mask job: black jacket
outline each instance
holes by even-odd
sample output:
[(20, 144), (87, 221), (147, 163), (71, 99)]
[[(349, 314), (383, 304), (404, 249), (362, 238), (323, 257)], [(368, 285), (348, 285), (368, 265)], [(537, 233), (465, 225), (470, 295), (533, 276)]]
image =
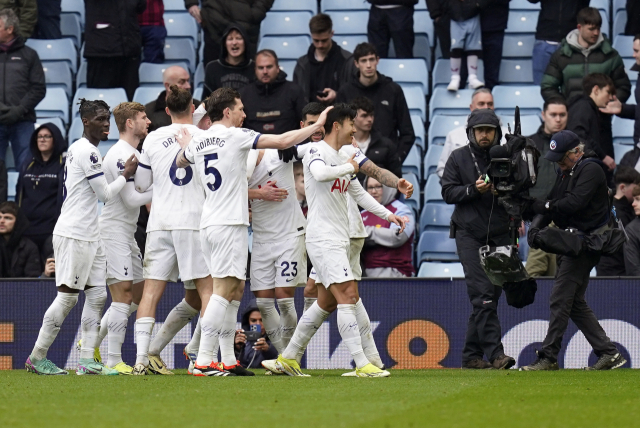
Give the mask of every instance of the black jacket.
[(544, 132), (544, 123), (539, 128), (537, 132), (529, 137), (533, 140), (540, 153), (540, 157), (538, 161), (538, 173), (536, 185), (529, 190), (529, 195), (535, 198), (544, 199), (549, 194), (555, 183), (557, 177), (555, 163), (549, 161), (544, 159), (544, 155), (548, 152), (551, 139), (551, 135)]
[[(635, 120), (634, 125), (634, 129), (633, 140), (634, 144), (638, 144), (640, 141), (640, 104), (623, 104), (621, 114), (620, 112), (619, 116), (627, 119), (631, 119)], [(640, 85), (636, 85), (635, 90), (635, 95), (636, 103), (640, 102)], [(634, 64), (631, 69), (632, 71), (636, 72), (640, 72), (640, 66)]]
[[(36, 235), (52, 234), (56, 222), (60, 214), (62, 203), (62, 189), (64, 176), (65, 154), (67, 147), (67, 143), (57, 126), (51, 123), (46, 123), (41, 126), (31, 135), (30, 148), (33, 157), (21, 167), (16, 190), (16, 202), (21, 206), (21, 211), (29, 221), (30, 225), (25, 231), (24, 235), (28, 237)], [(52, 155), (48, 161), (44, 162), (37, 146), (37, 133), (44, 128), (48, 129), (53, 134), (54, 150)]]
[[(148, 129), (149, 133), (161, 127), (171, 125), (171, 117), (166, 113), (165, 108), (167, 107), (166, 100), (166, 90), (160, 93), (155, 101), (150, 102), (144, 106), (148, 118), (151, 122)], [(193, 103), (196, 108), (202, 103), (198, 100), (193, 98)]]
[(481, 29), (483, 33), (488, 32), (504, 31), (507, 27), (509, 11), (509, 4), (510, 0), (485, 0), (480, 13)]
[[(608, 255), (602, 255), (596, 267), (597, 276), (625, 276), (625, 261), (622, 247), (616, 254)], [(626, 228), (628, 224), (636, 218), (636, 217), (632, 204), (624, 197), (620, 199), (613, 198), (613, 206), (615, 207), (617, 218), (621, 220), (622, 224)], [(640, 258), (635, 262), (640, 263)]]
[(8, 193), (8, 176), (6, 167), (5, 162), (0, 159), (0, 202), (4, 202), (7, 201)]
[(463, 229), (477, 239), (483, 241), (489, 238), (497, 237), (508, 233), (509, 216), (490, 191), (481, 194), (476, 188), (475, 183), (479, 176), (472, 158), (471, 150), (474, 154), (481, 173), (485, 173), (489, 165), (489, 150), (481, 149), (476, 143), (470, 143), (453, 151), (447, 161), (445, 167), (441, 181), (442, 185), (442, 197), (447, 204), (455, 204), (452, 220), (458, 229)]
[(239, 91), (243, 102), (246, 116), (244, 126), (257, 132), (269, 134), (279, 134), (299, 128), (302, 110), (306, 104), (305, 98), (302, 89), (294, 83), (286, 80), (286, 75), (285, 71), (280, 71), (275, 81), (269, 84), (265, 84), (260, 81), (255, 81), (251, 84), (246, 86)]
[(252, 59), (253, 53), (248, 50), (248, 45), (245, 41), (245, 49), (244, 59), (239, 65), (231, 65), (226, 60), (228, 53), (225, 42), (227, 35), (233, 30), (239, 31), (246, 42), (248, 39), (243, 27), (238, 25), (233, 24), (228, 26), (222, 34), (222, 38), (220, 58), (211, 62), (206, 65), (204, 86), (203, 93), (203, 99), (205, 99), (215, 90), (222, 87), (229, 87), (233, 89), (238, 90), (247, 85), (255, 80), (255, 64)]
[(137, 15), (143, 12), (146, 8), (146, 0), (85, 0), (85, 9), (86, 19), (84, 36), (85, 40), (84, 58), (98, 57), (140, 57), (142, 45)]
[(628, 14), (627, 21), (625, 28), (625, 34), (633, 36), (640, 34), (640, 3), (636, 0), (627, 0), (626, 4), (627, 16)]
[(566, 37), (566, 35), (577, 27), (577, 15), (580, 10), (589, 6), (590, 0), (527, 0), (531, 3), (540, 3), (540, 9), (535, 37), (537, 40), (541, 40), (559, 42)]
[(598, 108), (592, 99), (586, 95), (577, 95), (569, 101), (567, 129), (574, 132), (586, 145), (586, 149), (594, 150), (599, 159), (604, 159), (605, 156), (615, 157), (613, 146), (612, 138), (607, 131), (607, 127), (602, 125), (601, 115)]
[(0, 79), (2, 83), (0, 87), (0, 102), (5, 106), (20, 106), (23, 114), (19, 121), (28, 121), (35, 122), (36, 117), (35, 110), (36, 105), (44, 98), (46, 91), (44, 71), (37, 52), (25, 45), (25, 40), (19, 35), (6, 52), (0, 52)]
[(351, 102), (354, 98), (362, 96), (368, 98), (373, 102), (375, 109), (375, 120), (372, 128), (396, 143), (401, 161), (405, 159), (414, 143), (415, 137), (408, 106), (402, 88), (389, 77), (378, 72), (378, 79), (371, 86), (364, 86), (360, 81), (356, 80), (341, 87), (336, 98), (336, 102)]
[(480, 14), (480, 10), (488, 0), (448, 0), (446, 3), (446, 7), (452, 20), (459, 22), (468, 20)]
[(629, 239), (624, 245), (624, 252), (625, 272), (627, 276), (640, 276), (640, 218), (636, 217), (625, 229)]
[[(378, 132), (372, 131), (371, 136), (371, 140), (365, 152), (365, 156), (379, 167), (384, 168), (395, 174), (397, 177), (402, 178), (402, 164), (397, 154), (397, 146), (389, 139), (383, 136)], [(361, 183), (362, 183), (366, 175), (359, 172), (357, 176)]]
[(42, 272), (39, 252), (37, 246), (29, 239), (23, 236), (24, 232), (28, 227), (28, 221), (24, 215), (19, 210), (13, 230), (8, 241), (2, 236), (0, 236), (0, 277), (5, 278), (38, 278)]

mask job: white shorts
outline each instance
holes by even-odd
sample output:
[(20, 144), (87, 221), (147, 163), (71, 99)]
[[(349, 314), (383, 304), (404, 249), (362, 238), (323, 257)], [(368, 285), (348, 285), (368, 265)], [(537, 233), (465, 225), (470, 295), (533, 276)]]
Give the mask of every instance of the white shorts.
[(108, 286), (123, 281), (132, 281), (134, 284), (143, 281), (143, 266), (142, 257), (137, 242), (133, 239), (127, 242), (109, 239), (102, 239), (107, 259), (107, 271), (106, 282)]
[(254, 241), (251, 262), (251, 291), (268, 290), (278, 287), (291, 287), (302, 286), (306, 285), (307, 258), (304, 234), (284, 241), (269, 243), (258, 243)]
[(80, 290), (84, 290), (85, 286), (106, 286), (107, 264), (106, 255), (102, 241), (83, 241), (57, 235), (53, 235), (52, 241), (54, 250), (54, 257), (56, 261), (56, 286), (60, 286), (65, 285), (72, 289)]
[(147, 233), (147, 237), (143, 269), (143, 275), (145, 279), (151, 279), (176, 282), (179, 276), (184, 281), (208, 277), (209, 272), (202, 251), (200, 232), (195, 230), (173, 230), (171, 231), (152, 231)]
[(321, 241), (317, 242), (306, 242), (307, 251), (317, 275), (316, 281), (322, 283), (327, 288), (332, 284), (336, 284), (354, 280), (354, 277), (351, 269), (349, 256), (350, 246), (350, 242), (332, 241)]
[(206, 256), (206, 262), (210, 273), (213, 278), (235, 277), (241, 280), (246, 280), (248, 256), (248, 230), (246, 225), (224, 225), (222, 226), (210, 226), (205, 229), (201, 230), (202, 238), (202, 251)]
[[(365, 238), (350, 238), (350, 245), (349, 260), (354, 279), (355, 281), (360, 281), (362, 277), (362, 268), (360, 262), (360, 254), (364, 245)], [(319, 282), (321, 282), (317, 280), (317, 273), (314, 266), (309, 275), (309, 279)]]

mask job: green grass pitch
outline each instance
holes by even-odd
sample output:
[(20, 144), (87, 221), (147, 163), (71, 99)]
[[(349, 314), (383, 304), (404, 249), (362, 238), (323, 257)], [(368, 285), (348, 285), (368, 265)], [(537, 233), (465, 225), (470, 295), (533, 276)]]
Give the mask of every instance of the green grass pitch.
[(342, 370), (322, 370), (308, 371), (312, 378), (294, 378), (282, 376), (265, 376), (263, 370), (256, 370), (256, 376), (248, 378), (196, 378), (178, 370), (176, 376), (117, 377), (79, 376), (74, 375), (50, 377), (32, 375), (22, 371), (0, 371), (0, 426), (4, 428), (23, 427), (143, 428), (150, 427), (254, 427), (258, 428), (375, 427), (536, 427), (631, 427), (640, 425), (640, 370), (621, 369), (607, 372), (587, 372), (575, 370), (535, 373), (514, 371), (420, 370), (392, 370), (391, 378), (381, 379), (341, 378)]

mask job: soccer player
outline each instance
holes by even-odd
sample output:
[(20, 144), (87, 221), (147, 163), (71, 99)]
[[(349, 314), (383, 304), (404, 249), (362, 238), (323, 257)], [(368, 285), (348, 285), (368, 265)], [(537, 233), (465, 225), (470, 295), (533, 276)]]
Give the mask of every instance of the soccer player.
[(107, 140), (109, 131), (110, 108), (103, 100), (91, 101), (81, 98), (79, 110), (84, 129), (83, 136), (69, 147), (65, 164), (62, 209), (53, 233), (53, 244), (56, 263), (56, 283), (58, 294), (44, 315), (43, 323), (33, 350), (25, 364), (27, 371), (44, 375), (64, 375), (69, 374), (46, 358), (48, 350), (55, 339), (66, 316), (77, 303), (80, 290), (84, 290), (85, 300), (82, 316), (82, 346), (76, 374), (119, 375), (118, 371), (106, 367), (101, 363), (93, 360), (94, 349), (97, 345), (102, 310), (107, 297), (105, 279), (107, 275), (106, 257), (104, 248), (100, 238), (97, 209), (98, 199), (108, 202), (117, 195), (136, 171), (137, 160), (134, 154), (126, 159), (121, 176), (109, 184), (102, 171), (102, 158), (97, 148), (99, 142)]
[[(175, 136), (184, 127), (194, 134), (200, 131), (192, 124), (194, 108), (190, 92), (173, 85), (167, 98), (167, 114), (171, 115), (172, 125), (160, 128), (150, 133), (144, 141), (140, 161), (140, 168), (135, 178), (136, 190), (145, 192), (153, 183), (153, 201), (147, 228), (147, 238), (143, 272), (145, 282), (143, 295), (138, 309), (135, 330), (137, 346), (137, 356), (133, 375), (144, 375), (150, 372), (158, 374), (172, 374), (159, 356), (159, 352), (199, 311), (205, 307), (211, 293), (212, 282), (207, 270), (200, 242), (199, 224), (204, 202), (204, 195), (191, 168), (179, 169), (175, 166), (175, 160), (180, 148)], [(155, 321), (156, 308), (168, 281), (176, 281), (179, 273), (186, 289), (185, 298), (171, 311), (154, 340), (157, 345), (150, 347), (151, 335)]]
[[(351, 144), (354, 131), (353, 122), (356, 112), (347, 104), (337, 104), (329, 114), (325, 126), (326, 137), (324, 141), (311, 145), (303, 160), (305, 176), (305, 189), (309, 204), (308, 227), (306, 238), (307, 250), (317, 272), (319, 281), (325, 286), (318, 288), (318, 300), (305, 312), (285, 352), (279, 356), (276, 365), (282, 371), (291, 376), (302, 376), (297, 359), (317, 330), (337, 305), (339, 330), (356, 364), (356, 377), (389, 377), (389, 373), (370, 362), (364, 352), (361, 334), (358, 325), (357, 306), (360, 301), (356, 282), (351, 268), (350, 249), (350, 224), (347, 192), (365, 209), (373, 209), (377, 215), (404, 228), (404, 219), (397, 217), (368, 196), (353, 174), (358, 172), (359, 163), (364, 164), (367, 160), (359, 150), (354, 155), (360, 156), (357, 162), (346, 162), (340, 148)], [(371, 344), (373, 339), (369, 328), (368, 334)], [(367, 329), (363, 326), (363, 332), (367, 334)]]

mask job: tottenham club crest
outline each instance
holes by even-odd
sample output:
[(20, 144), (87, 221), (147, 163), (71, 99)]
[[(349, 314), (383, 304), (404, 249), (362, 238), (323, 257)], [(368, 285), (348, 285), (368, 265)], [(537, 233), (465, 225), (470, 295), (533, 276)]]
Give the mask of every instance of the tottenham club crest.
[(94, 164), (96, 164), (98, 161), (98, 157), (95, 153), (91, 153), (90, 157), (90, 161)]
[(123, 171), (125, 167), (125, 161), (124, 163), (123, 159), (118, 159), (117, 164), (118, 169), (121, 171)]
[(555, 139), (554, 141), (553, 139), (550, 143), (550, 148), (551, 150), (555, 150), (557, 146)]

